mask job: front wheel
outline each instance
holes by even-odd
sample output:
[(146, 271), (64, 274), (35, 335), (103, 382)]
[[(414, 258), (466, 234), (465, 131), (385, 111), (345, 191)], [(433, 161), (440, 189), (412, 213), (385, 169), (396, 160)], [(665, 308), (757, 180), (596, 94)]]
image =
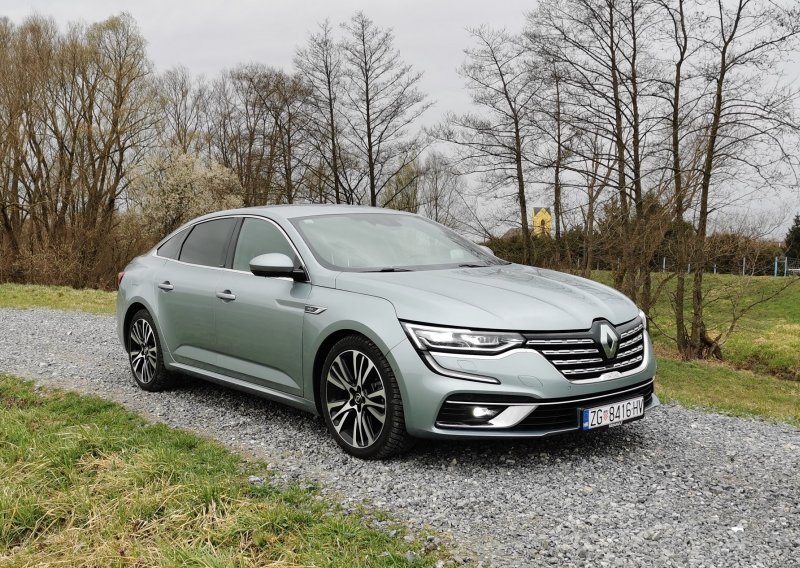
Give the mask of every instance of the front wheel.
[(328, 355), (323, 366), (319, 393), (322, 404), (322, 413), (328, 429), (338, 444), (349, 453), (362, 459), (383, 459), (399, 453), (410, 447), (412, 440), (405, 428), (402, 399), (396, 379), (389, 363), (374, 343), (359, 335), (350, 335), (335, 344)]

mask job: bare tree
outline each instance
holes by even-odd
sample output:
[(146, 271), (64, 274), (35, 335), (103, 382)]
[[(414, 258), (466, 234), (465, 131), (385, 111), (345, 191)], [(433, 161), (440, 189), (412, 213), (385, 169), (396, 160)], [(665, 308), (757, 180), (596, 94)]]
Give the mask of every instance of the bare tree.
[[(581, 130), (598, 134), (610, 147), (614, 159), (617, 220), (606, 228), (615, 232), (608, 241), (617, 244), (610, 252), (613, 258), (619, 257), (619, 263), (614, 262), (615, 285), (647, 309), (652, 305), (650, 271), (653, 247), (649, 243), (659, 238), (644, 205), (654, 199), (647, 193), (664, 191), (659, 181), (659, 163), (649, 159), (648, 136), (658, 124), (655, 69), (647, 65), (649, 36), (642, 34), (653, 26), (654, 10), (649, 0), (547, 0), (528, 16), (527, 37), (547, 61), (557, 66), (557, 87), (552, 95), (558, 103), (550, 102), (561, 121), (578, 125)], [(564, 142), (556, 140), (555, 145), (563, 148)], [(563, 165), (559, 159), (556, 163), (559, 171)], [(557, 137), (563, 137), (563, 132), (556, 131)], [(662, 233), (667, 228), (657, 227)]]
[(306, 181), (306, 171), (309, 167), (308, 159), (313, 146), (303, 139), (309, 134), (310, 118), (306, 108), (309, 96), (309, 88), (299, 75), (289, 75), (280, 71), (274, 79), (275, 87), (270, 98), (266, 101), (270, 108), (277, 131), (280, 160), (281, 164), (282, 196), (280, 200), (290, 204), (295, 202), (299, 193), (303, 191)]
[[(20, 231), (26, 216), (24, 205), (24, 195), (21, 190), (22, 164), (24, 157), (23, 123), (24, 105), (24, 94), (27, 90), (27, 83), (36, 72), (30, 68), (26, 74), (9, 73), (5, 80), (0, 83), (0, 221), (2, 228), (0, 235), (0, 253), (3, 259), (16, 258), (20, 248)], [(19, 57), (18, 51), (20, 47), (19, 33), (7, 18), (1, 18), (0, 23), (0, 68), (12, 69)], [(0, 262), (0, 271), (6, 271), (10, 275), (11, 269), (8, 262)], [(7, 276), (0, 273), (0, 277)]]
[(350, 203), (353, 199), (343, 197), (344, 189), (340, 174), (340, 153), (339, 130), (340, 100), (342, 85), (342, 64), (340, 52), (334, 39), (329, 21), (325, 20), (319, 27), (317, 32), (309, 34), (305, 46), (297, 50), (295, 57), (294, 64), (310, 89), (309, 104), (311, 135), (309, 142), (317, 144), (317, 151), (326, 168), (330, 171), (334, 203), (340, 203), (344, 200)]
[(175, 148), (184, 153), (198, 153), (202, 151), (205, 141), (205, 119), (207, 92), (206, 86), (202, 78), (195, 78), (186, 67), (179, 66), (168, 70), (158, 77), (157, 84), (159, 108), (162, 116), (159, 132), (160, 144), (165, 147)]
[(462, 229), (469, 215), (468, 208), (464, 198), (466, 189), (460, 176), (449, 164), (446, 156), (437, 151), (431, 151), (425, 158), (422, 175), (420, 179), (418, 212), (430, 219), (454, 229)]
[[(797, 91), (782, 84), (776, 69), (784, 54), (794, 46), (800, 29), (800, 14), (796, 3), (781, 4), (748, 0), (707, 4), (685, 0), (668, 0), (658, 2), (660, 13), (665, 16), (664, 34), (672, 45), (662, 83), (668, 110), (664, 117), (668, 160), (664, 164), (664, 178), (672, 186), (673, 232), (669, 242), (676, 276), (676, 286), (673, 301), (676, 346), (685, 358), (721, 356), (721, 344), (736, 324), (738, 317), (732, 317), (730, 331), (715, 336), (703, 318), (709, 292), (704, 286), (705, 275), (720, 243), (709, 241), (709, 228), (713, 215), (751, 186), (750, 194), (757, 194), (771, 187), (796, 182), (797, 150), (790, 145), (796, 142), (800, 127), (792, 114), (799, 100)], [(691, 296), (687, 298), (686, 281), (692, 279)], [(691, 307), (691, 321), (686, 321), (687, 300)], [(750, 307), (741, 303), (737, 313), (746, 313)]]
[(276, 170), (279, 164), (278, 145), (279, 134), (274, 115), (266, 102), (274, 90), (277, 71), (262, 65), (252, 64), (240, 66), (221, 75), (213, 84), (210, 96), (208, 125), (211, 157), (236, 173), (244, 192), (243, 199), (245, 206), (263, 205), (276, 201), (273, 192)]
[(2, 162), (4, 227), (16, 231), (12, 246), (20, 254), (19, 237), (26, 236), (26, 258), (32, 259), (54, 254), (75, 258), (75, 268), (68, 283), (78, 286), (97, 283), (103, 269), (99, 264), (107, 247), (106, 239), (115, 227), (118, 206), (130, 181), (129, 170), (141, 161), (148, 146), (155, 119), (150, 65), (145, 52), (145, 43), (132, 19), (125, 14), (89, 26), (73, 25), (62, 35), (51, 20), (31, 17), (12, 33), (6, 25), (6, 56), (11, 67), (27, 70), (6, 89), (7, 144)]
[[(381, 29), (362, 12), (358, 12), (343, 26), (346, 36), (342, 43), (344, 66), (344, 107), (345, 135), (351, 145), (353, 154), (360, 157), (366, 165), (370, 205), (378, 205), (378, 197), (401, 172), (416, 159), (422, 149), (419, 142), (408, 135), (408, 129), (430, 105), (418, 87), (422, 74), (403, 62), (398, 51), (394, 46), (394, 38), (391, 29)], [(396, 187), (394, 191), (402, 191), (403, 187)]]
[(530, 76), (527, 49), (521, 38), (502, 31), (482, 27), (469, 30), (476, 46), (465, 50), (467, 60), (458, 70), (465, 81), (478, 112), (461, 115), (448, 114), (444, 124), (435, 131), (437, 137), (454, 145), (457, 153), (456, 164), (466, 172), (480, 174), (492, 191), (498, 191), (503, 198), (512, 197), (517, 206), (517, 215), (522, 231), (524, 263), (531, 263), (531, 235), (526, 193), (527, 170), (530, 165), (537, 141), (534, 101), (539, 82)]

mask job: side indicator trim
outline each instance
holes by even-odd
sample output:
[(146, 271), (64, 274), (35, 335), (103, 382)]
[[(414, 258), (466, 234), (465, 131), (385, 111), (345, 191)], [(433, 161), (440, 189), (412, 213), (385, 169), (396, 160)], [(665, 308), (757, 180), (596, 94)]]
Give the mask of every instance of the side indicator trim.
[(304, 312), (311, 315), (317, 315), (321, 314), (328, 309), (325, 307), (309, 305), (305, 305)]

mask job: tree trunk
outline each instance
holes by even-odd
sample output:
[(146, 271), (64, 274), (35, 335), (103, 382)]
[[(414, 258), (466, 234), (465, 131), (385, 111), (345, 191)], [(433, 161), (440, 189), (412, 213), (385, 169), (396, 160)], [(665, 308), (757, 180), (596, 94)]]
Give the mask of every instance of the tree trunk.
[(530, 227), (528, 223), (528, 213), (525, 192), (525, 186), (522, 162), (522, 146), (518, 119), (514, 117), (515, 141), (515, 155), (518, 196), (523, 244), (523, 264), (530, 265), (532, 261), (531, 248), (531, 236)]
[(724, 94), (724, 85), (727, 68), (727, 54), (730, 43), (735, 35), (739, 20), (738, 16), (730, 34), (724, 41), (720, 56), (719, 73), (716, 83), (712, 120), (709, 130), (702, 174), (700, 201), (700, 208), (698, 216), (698, 225), (695, 239), (693, 288), (692, 293), (692, 304), (693, 310), (691, 332), (691, 353), (694, 357), (703, 358), (709, 351), (708, 338), (704, 321), (703, 290), (703, 278), (707, 263), (707, 255), (705, 250), (709, 210), (708, 203), (711, 178), (714, 166), (716, 146), (716, 141), (720, 126)]

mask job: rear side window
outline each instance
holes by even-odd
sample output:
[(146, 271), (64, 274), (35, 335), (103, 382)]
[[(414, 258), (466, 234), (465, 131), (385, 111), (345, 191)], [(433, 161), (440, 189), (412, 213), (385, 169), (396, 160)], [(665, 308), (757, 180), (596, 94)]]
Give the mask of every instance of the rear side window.
[(240, 231), (234, 255), (233, 270), (250, 271), (249, 264), (252, 259), (262, 254), (273, 253), (281, 253), (292, 259), (296, 267), (298, 262), (294, 251), (281, 230), (269, 222), (252, 218), (246, 218)]
[(177, 260), (179, 256), (182, 245), (190, 229), (187, 228), (172, 237), (160, 246), (157, 250), (158, 255), (162, 257)]
[(236, 219), (231, 218), (208, 221), (195, 225), (183, 244), (180, 255), (179, 260), (183, 262), (215, 267), (223, 267), (228, 243), (232, 231), (236, 223)]

